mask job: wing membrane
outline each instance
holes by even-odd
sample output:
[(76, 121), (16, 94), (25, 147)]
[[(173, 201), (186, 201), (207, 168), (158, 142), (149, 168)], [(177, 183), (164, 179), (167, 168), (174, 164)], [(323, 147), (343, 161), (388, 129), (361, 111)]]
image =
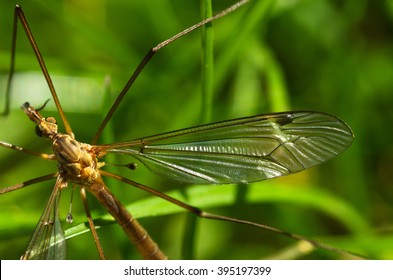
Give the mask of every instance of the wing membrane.
[(51, 260), (60, 259), (66, 259), (66, 246), (65, 239), (59, 218), (58, 211), (58, 207), (60, 199), (60, 192), (59, 188), (60, 184), (58, 179), (46, 206), (44, 211), (41, 216), (27, 248), (21, 259)]
[(109, 152), (117, 153), (134, 157), (154, 172), (185, 182), (203, 184), (210, 184), (250, 182), (268, 179), (301, 171), (331, 159), (348, 148), (353, 140), (352, 131), (344, 122), (333, 116), (324, 113), (312, 112), (286, 112), (281, 113), (243, 118), (194, 127), (102, 147)]

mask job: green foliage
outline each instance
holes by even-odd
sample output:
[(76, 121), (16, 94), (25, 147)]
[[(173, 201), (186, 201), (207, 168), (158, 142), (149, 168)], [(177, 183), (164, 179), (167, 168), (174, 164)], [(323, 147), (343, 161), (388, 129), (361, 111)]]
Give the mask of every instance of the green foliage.
[[(393, 193), (392, 183), (393, 141), (389, 128), (393, 120), (393, 82), (392, 8), (388, 1), (354, 0), (345, 1), (313, 0), (284, 1), (264, 0), (251, 2), (237, 11), (213, 23), (214, 35), (214, 84), (211, 119), (216, 121), (275, 111), (304, 109), (328, 112), (345, 120), (353, 128), (356, 138), (348, 151), (327, 163), (300, 174), (245, 186), (185, 186), (156, 176), (141, 166), (135, 171), (118, 169), (114, 172), (165, 192), (169, 192), (184, 201), (207, 211), (267, 224), (377, 259), (393, 259), (392, 215)], [(20, 0), (26, 16), (52, 77), (62, 103), (78, 140), (89, 142), (114, 97), (120, 91), (139, 62), (151, 47), (200, 20), (199, 2), (175, 0), (124, 1), (66, 1)], [(122, 141), (199, 124), (201, 113), (201, 32), (196, 31), (166, 47), (155, 56), (143, 72), (117, 111), (100, 143)], [(322, 250), (305, 250), (293, 240), (257, 229), (215, 221), (197, 220), (196, 239), (190, 247), (197, 259), (313, 258), (317, 259), (346, 257)], [(18, 108), (26, 100), (38, 107), (51, 97), (31, 49), (19, 25), (16, 74), (13, 84), (11, 114), (1, 119), (0, 140), (43, 152), (51, 152), (48, 143), (36, 137), (32, 125)], [(25, 248), (44, 207), (54, 182), (46, 182), (0, 196), (0, 259), (18, 258)], [(108, 180), (108, 186), (142, 223), (171, 258), (180, 258), (186, 215), (182, 209), (123, 184)], [(0, 186), (4, 187), (56, 171), (56, 164), (0, 148)], [(103, 208), (91, 196), (89, 200), (107, 256), (115, 259), (138, 258), (132, 246), (119, 227), (111, 222)], [(98, 257), (90, 233), (83, 234), (85, 218), (80, 198), (75, 194), (73, 207), (74, 225), (63, 224), (68, 236), (68, 256), (72, 259), (94, 259)], [(0, 93), (4, 91), (9, 62), (12, 25), (13, 3), (0, 3)], [(62, 221), (68, 211), (70, 189), (62, 193)], [(213, 10), (217, 12), (227, 7), (230, 1), (213, 1)], [(58, 116), (51, 101), (43, 114)], [(121, 157), (106, 159), (109, 164), (127, 160)], [(4, 102), (2, 94), (0, 104), (2, 109)]]

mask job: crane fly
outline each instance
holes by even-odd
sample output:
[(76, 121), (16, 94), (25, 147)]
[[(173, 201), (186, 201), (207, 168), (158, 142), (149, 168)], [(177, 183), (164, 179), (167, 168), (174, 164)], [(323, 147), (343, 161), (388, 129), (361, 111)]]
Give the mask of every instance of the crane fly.
[[(105, 258), (87, 203), (85, 190), (94, 195), (122, 228), (144, 259), (166, 259), (167, 257), (147, 232), (111, 192), (104, 183), (102, 177), (110, 177), (153, 194), (177, 205), (203, 218), (246, 224), (276, 232), (294, 239), (306, 241), (317, 247), (335, 251), (342, 251), (308, 238), (261, 224), (208, 213), (142, 184), (104, 170), (105, 165), (104, 158), (109, 153), (116, 154), (128, 158), (130, 163), (122, 165), (130, 169), (137, 168), (136, 162), (145, 166), (151, 171), (181, 182), (192, 184), (220, 184), (249, 183), (287, 175), (304, 170), (324, 162), (338, 155), (350, 146), (353, 140), (353, 134), (349, 126), (336, 117), (325, 113), (309, 111), (292, 111), (259, 115), (212, 123), (117, 143), (97, 145), (97, 141), (113, 113), (143, 68), (156, 52), (180, 37), (203, 25), (231, 12), (248, 1), (244, 0), (238, 2), (220, 13), (189, 28), (154, 47), (149, 51), (127, 83), (94, 136), (92, 144), (88, 144), (77, 141), (61, 106), (50, 77), (21, 7), (16, 5), (14, 19), (13, 46), (16, 40), (16, 28), (18, 20), (22, 23), (50, 89), (66, 131), (66, 133), (58, 132), (57, 120), (53, 117), (46, 117), (41, 114), (46, 104), (37, 109), (26, 101), (21, 107), (30, 120), (35, 123), (37, 135), (51, 140), (53, 154), (41, 154), (1, 141), (0, 145), (5, 148), (16, 150), (45, 159), (57, 162), (57, 172), (39, 177), (25, 182), (1, 189), (0, 195), (35, 183), (55, 178), (55, 185), (22, 259), (62, 259), (66, 257), (65, 240), (59, 217), (58, 209), (61, 193), (70, 183), (79, 185), (84, 203), (88, 221), (100, 258)], [(12, 55), (8, 94), (13, 71), (14, 58)]]

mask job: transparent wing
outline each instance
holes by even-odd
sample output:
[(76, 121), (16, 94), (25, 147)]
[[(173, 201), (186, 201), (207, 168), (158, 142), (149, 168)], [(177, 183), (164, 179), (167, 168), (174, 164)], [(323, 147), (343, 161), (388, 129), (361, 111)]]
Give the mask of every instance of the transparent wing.
[(350, 128), (342, 121), (334, 116), (323, 113), (305, 112), (288, 112), (254, 116), (199, 126), (116, 144), (99, 146), (102, 150), (134, 157), (154, 172), (185, 182), (203, 184), (211, 184), (251, 182), (282, 176), (301, 171), (331, 159), (349, 147), (354, 137)]
[(60, 198), (60, 184), (58, 179), (43, 213), (42, 214), (25, 252), (21, 257), (21, 259), (36, 259), (43, 260), (66, 259), (66, 244), (64, 234), (59, 220), (58, 209)]

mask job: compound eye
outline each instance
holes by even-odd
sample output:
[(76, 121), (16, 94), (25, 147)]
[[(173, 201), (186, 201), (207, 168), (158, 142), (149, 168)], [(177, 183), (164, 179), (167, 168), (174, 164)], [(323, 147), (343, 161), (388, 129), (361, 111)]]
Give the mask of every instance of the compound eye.
[(42, 137), (43, 135), (42, 131), (41, 130), (38, 125), (35, 127), (35, 132), (37, 136)]

